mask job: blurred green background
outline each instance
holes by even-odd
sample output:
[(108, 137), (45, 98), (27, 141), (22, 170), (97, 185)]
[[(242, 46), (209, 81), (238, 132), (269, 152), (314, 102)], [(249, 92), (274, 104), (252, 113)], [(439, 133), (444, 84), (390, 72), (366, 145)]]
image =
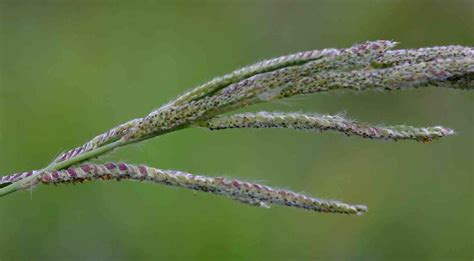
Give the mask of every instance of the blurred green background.
[[(360, 92), (344, 91), (300, 97), (252, 107), (248, 109), (334, 113), (347, 111), (347, 116), (374, 123), (424, 125), (445, 125), (458, 131), (459, 135), (428, 144), (407, 141), (395, 143), (366, 140), (334, 133), (317, 133), (286, 130), (232, 130), (213, 132), (202, 129), (185, 130), (122, 149), (104, 157), (101, 161), (123, 161), (214, 176), (221, 175), (302, 191), (318, 197), (339, 199), (347, 202), (367, 204), (370, 211), (362, 217), (314, 213), (302, 210), (275, 206), (270, 209), (255, 208), (212, 195), (157, 185), (128, 182), (99, 182), (80, 185), (41, 186), (30, 191), (12, 194), (0, 199), (0, 260), (147, 260), (156, 258), (190, 260), (297, 260), (314, 259), (471, 260), (474, 255), (474, 201), (473, 170), (474, 92), (426, 88), (417, 90), (389, 92)], [(401, 42), (400, 48), (455, 44), (474, 45), (474, 1), (431, 1), (290, 1), (81, 1), (12, 1), (0, 0), (0, 174), (41, 168), (62, 151), (80, 144), (113, 126), (145, 114), (186, 90), (217, 76), (259, 60), (299, 51), (332, 47), (348, 47), (354, 43), (377, 39), (391, 39)]]

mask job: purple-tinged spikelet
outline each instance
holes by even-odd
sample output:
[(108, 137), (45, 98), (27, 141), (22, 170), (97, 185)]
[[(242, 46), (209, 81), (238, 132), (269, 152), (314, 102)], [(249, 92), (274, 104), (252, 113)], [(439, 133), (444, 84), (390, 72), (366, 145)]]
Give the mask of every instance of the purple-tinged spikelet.
[(259, 206), (266, 207), (270, 204), (275, 204), (305, 209), (320, 212), (351, 214), (355, 214), (359, 215), (364, 213), (368, 210), (365, 206), (348, 204), (337, 201), (318, 199), (302, 194), (282, 189), (277, 189), (264, 185), (219, 177), (209, 177), (194, 175), (188, 173), (172, 170), (164, 170), (143, 166), (138, 166), (122, 163), (108, 163), (106, 164), (87, 164), (77, 167), (55, 172), (43, 171), (38, 177), (38, 182), (45, 184), (55, 184), (80, 182), (92, 180), (107, 180), (111, 179), (118, 180), (122, 179), (154, 182), (179, 187), (225, 196), (243, 203)]
[(56, 162), (60, 162), (66, 160), (97, 148), (112, 141), (116, 140), (120, 138), (124, 135), (134, 126), (142, 119), (135, 119), (120, 125), (108, 131), (93, 138), (93, 139), (79, 147), (75, 148), (63, 153), (53, 161)]
[(404, 64), (412, 64), (431, 61), (435, 60), (446, 59), (455, 59), (474, 58), (474, 48), (470, 47), (458, 46), (441, 46), (437, 47), (433, 47), (416, 49), (412, 49), (390, 50), (381, 54), (381, 55), (374, 60), (374, 64), (376, 67), (381, 66), (394, 66)]
[(414, 140), (424, 142), (428, 142), (438, 138), (455, 134), (453, 130), (441, 126), (416, 128), (416, 127), (402, 125), (392, 126), (378, 126), (349, 120), (337, 115), (325, 115), (293, 113), (262, 112), (256, 113), (248, 113), (225, 116), (221, 116), (210, 119), (204, 126), (212, 130), (217, 130), (233, 128), (287, 128), (305, 130), (330, 130), (342, 132), (348, 135), (354, 135), (366, 138), (388, 140)]
[(33, 175), (35, 171), (29, 171), (27, 172), (17, 173), (10, 175), (0, 177), (0, 185), (5, 184), (12, 183), (23, 179), (29, 177)]

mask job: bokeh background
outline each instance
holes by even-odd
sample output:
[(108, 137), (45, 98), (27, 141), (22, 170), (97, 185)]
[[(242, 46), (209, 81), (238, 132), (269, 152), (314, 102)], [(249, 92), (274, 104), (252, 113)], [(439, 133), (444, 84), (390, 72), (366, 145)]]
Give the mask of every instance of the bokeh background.
[[(221, 197), (158, 185), (127, 182), (101, 182), (53, 187), (41, 186), (31, 191), (12, 194), (0, 200), (0, 260), (147, 260), (156, 258), (188, 260), (302, 260), (306, 259), (472, 260), (474, 247), (473, 142), (474, 120), (474, 92), (426, 88), (392, 92), (365, 92), (341, 91), (295, 98), (252, 107), (247, 111), (270, 110), (333, 113), (347, 112), (347, 116), (374, 123), (423, 125), (444, 125), (456, 129), (459, 135), (428, 144), (407, 141), (394, 143), (366, 140), (334, 133), (317, 133), (286, 130), (232, 130), (213, 132), (202, 129), (185, 130), (119, 150), (98, 160), (138, 163), (208, 175), (234, 177), (305, 192), (318, 197), (339, 199), (347, 202), (367, 204), (370, 211), (362, 217), (316, 213), (276, 206), (264, 209), (243, 205)], [(41, 168), (62, 151), (80, 144), (113, 126), (145, 114), (183, 92), (214, 77), (259, 60), (299, 51), (332, 47), (348, 47), (354, 43), (377, 39), (395, 39), (404, 48), (453, 44), (474, 45), (474, 2), (469, 0), (431, 1), (330, 1), (246, 1), (18, 1), (0, 0), (0, 174)]]

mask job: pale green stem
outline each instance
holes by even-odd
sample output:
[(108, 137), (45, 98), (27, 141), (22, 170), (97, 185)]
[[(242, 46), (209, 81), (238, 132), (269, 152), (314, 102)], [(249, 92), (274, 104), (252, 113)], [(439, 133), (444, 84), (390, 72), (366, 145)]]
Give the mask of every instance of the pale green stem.
[(1, 197), (14, 192), (31, 187), (37, 177), (41, 172), (46, 171), (62, 170), (68, 167), (99, 156), (109, 152), (120, 147), (130, 144), (135, 143), (154, 137), (158, 136), (187, 127), (187, 125), (184, 125), (177, 128), (166, 130), (151, 136), (145, 136), (134, 139), (128, 139), (122, 138), (113, 142), (104, 145), (76, 156), (60, 162), (54, 162), (45, 168), (35, 172), (34, 174), (28, 177), (15, 182), (3, 188), (0, 188), (0, 197)]
[[(81, 162), (101, 155), (114, 149), (122, 146), (129, 143), (125, 141), (121, 139), (114, 142), (95, 149), (66, 160), (64, 161), (55, 163), (42, 170), (49, 171), (60, 170)], [(30, 187), (36, 178), (42, 171), (38, 171), (29, 177), (23, 179), (13, 183), (5, 187), (0, 189), (0, 197), (14, 192), (23, 189)]]

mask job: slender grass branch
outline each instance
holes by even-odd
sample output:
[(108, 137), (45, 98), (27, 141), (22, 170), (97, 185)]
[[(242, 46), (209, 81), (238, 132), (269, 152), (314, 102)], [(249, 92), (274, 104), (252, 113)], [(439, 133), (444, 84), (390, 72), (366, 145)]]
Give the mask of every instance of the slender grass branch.
[(387, 126), (379, 126), (350, 120), (338, 115), (324, 115), (312, 114), (290, 113), (266, 112), (259, 112), (257, 113), (248, 113), (215, 117), (206, 122), (200, 124), (201, 126), (206, 127), (212, 130), (218, 130), (234, 128), (285, 128), (303, 130), (317, 130), (322, 131), (331, 130), (341, 132), (347, 135), (356, 135), (364, 138), (386, 140), (414, 140), (424, 142), (428, 142), (443, 137), (453, 135), (454, 130), (440, 126), (416, 128), (417, 127), (403, 125)]
[(296, 193), (288, 190), (274, 188), (260, 184), (219, 177), (210, 177), (193, 175), (189, 173), (173, 170), (165, 170), (143, 166), (139, 166), (123, 163), (107, 163), (105, 164), (84, 164), (80, 166), (60, 171), (42, 171), (40, 175), (35, 179), (35, 183), (50, 184), (75, 183), (81, 183), (85, 181), (104, 180), (127, 180), (146, 181), (205, 192), (207, 192), (227, 197), (242, 203), (263, 207), (268, 207), (268, 204), (276, 204), (305, 209), (320, 212), (351, 214), (363, 214), (367, 209), (365, 206), (348, 204), (332, 200), (326, 200), (314, 198), (300, 193)]

